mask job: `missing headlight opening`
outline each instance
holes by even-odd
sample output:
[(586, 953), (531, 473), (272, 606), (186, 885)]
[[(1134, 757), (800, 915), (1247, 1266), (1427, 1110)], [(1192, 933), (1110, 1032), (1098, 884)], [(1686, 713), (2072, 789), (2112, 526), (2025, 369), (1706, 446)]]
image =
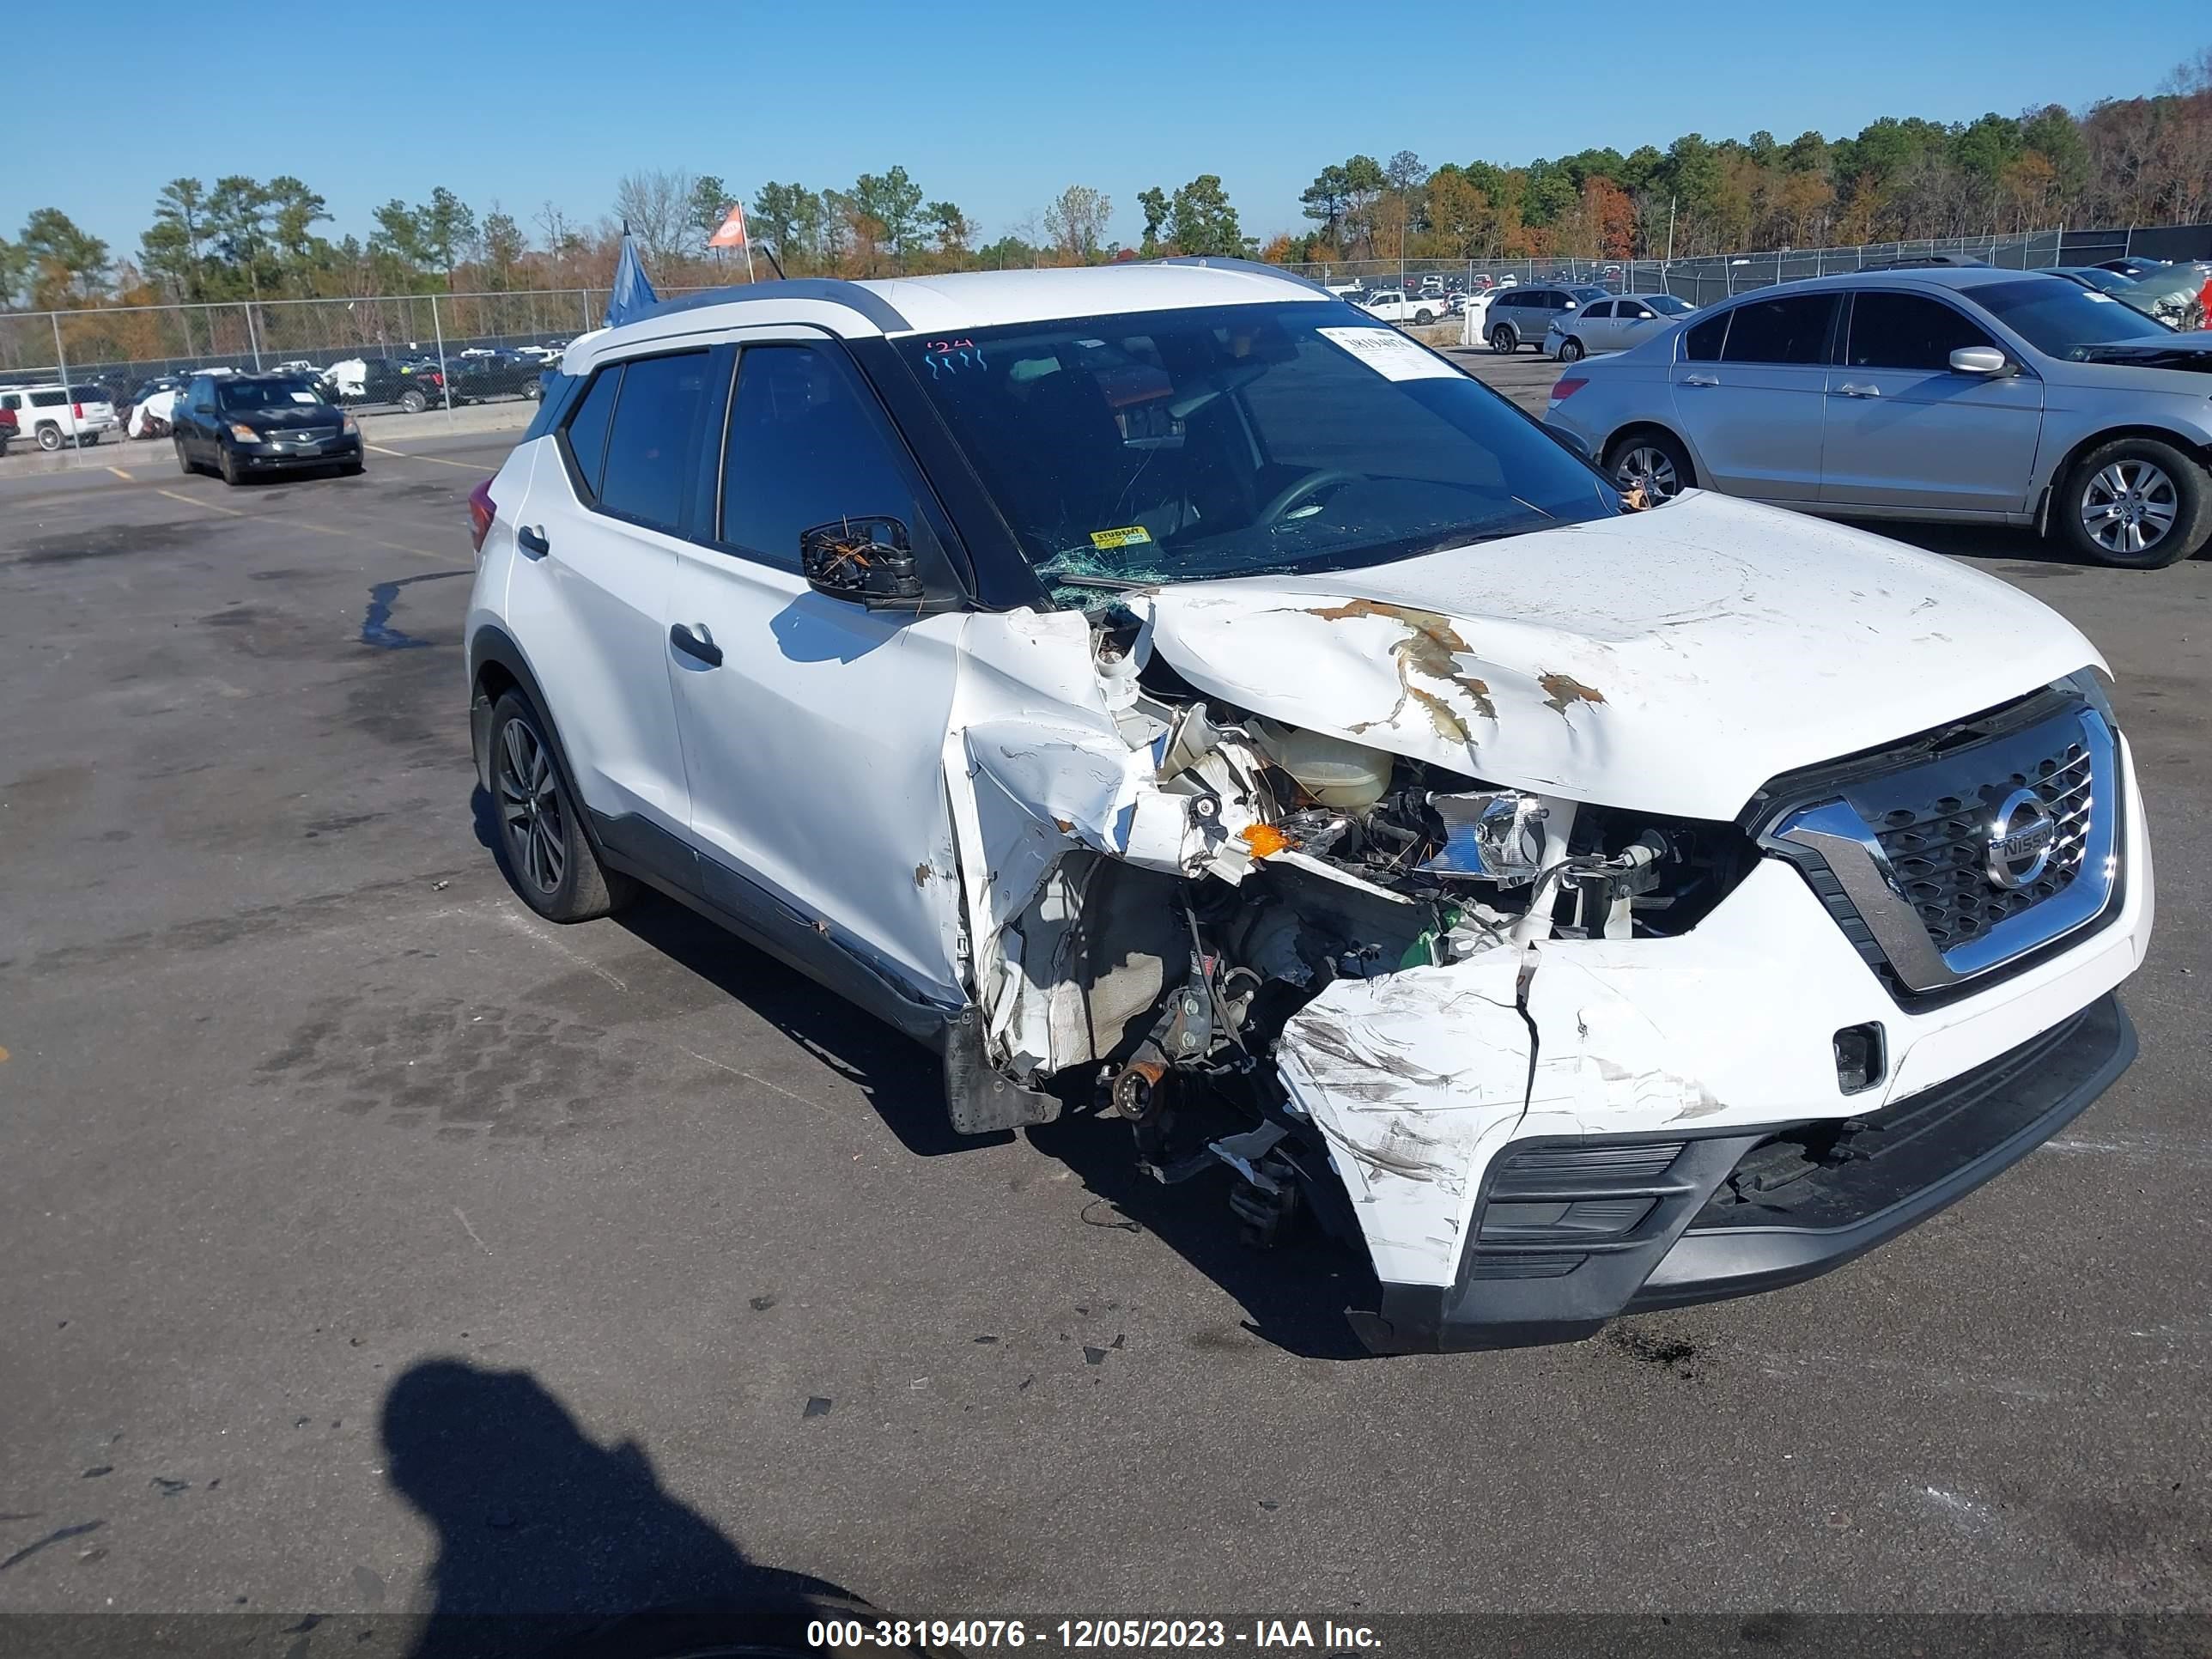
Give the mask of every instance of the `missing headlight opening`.
[[(1250, 1241), (1271, 1243), (1303, 1209), (1360, 1243), (1336, 1167), (1354, 1158), (1411, 1179), (1464, 1179), (1425, 1150), (1412, 1112), (1389, 1134), (1352, 1140), (1301, 1107), (1281, 1073), (1286, 1033), (1304, 1013), (1297, 1043), (1369, 1074), (1350, 1090), (1380, 1109), (1415, 1066), (1310, 1010), (1334, 986), (1376, 985), (1494, 956), (1505, 968), (1509, 1031), (1496, 1057), (1522, 1099), (1536, 1075), (1528, 987), (1552, 940), (1662, 939), (1693, 927), (1752, 866), (1756, 849), (1738, 826), (1629, 813), (1551, 798), (1288, 723), (1197, 690), (1151, 650), (1152, 614), (1142, 595), (1114, 595), (1085, 617), (1100, 708), (1122, 751), (1119, 779), (1095, 743), (1049, 783), (1032, 769), (1041, 753), (1035, 732), (967, 731), (968, 775), (988, 780), (1059, 835), (1049, 849), (987, 823), (993, 806), (979, 804), (972, 827), (992, 873), (975, 891), (978, 988), (990, 1061), (1007, 1077), (1129, 1122), (1139, 1167), (1170, 1185), (1225, 1170), (1232, 1213)], [(1013, 894), (1023, 858), (1035, 868), (1034, 885)]]

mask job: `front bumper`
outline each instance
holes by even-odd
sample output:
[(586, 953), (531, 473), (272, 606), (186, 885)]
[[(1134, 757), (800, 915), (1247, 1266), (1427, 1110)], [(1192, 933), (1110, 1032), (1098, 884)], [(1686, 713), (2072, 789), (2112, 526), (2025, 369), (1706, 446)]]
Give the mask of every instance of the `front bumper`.
[[(1810, 1159), (1784, 1133), (1758, 1130), (1609, 1140), (1595, 1150), (1586, 1141), (1522, 1141), (1492, 1166), (1455, 1282), (1448, 1285), (1384, 1285), (1378, 1310), (1352, 1316), (1363, 1340), (1378, 1353), (1465, 1350), (1584, 1339), (1614, 1316), (1750, 1294), (1799, 1282), (1840, 1266), (1933, 1215), (2025, 1157), (2087, 1107), (2133, 1062), (2136, 1036), (2116, 994), (2107, 994), (2069, 1019), (1978, 1067), (1863, 1119)], [(1592, 1241), (1487, 1224), (1498, 1212), (1611, 1205), (1622, 1215), (1647, 1201), (1650, 1207), (1622, 1238)]]
[[(1607, 1317), (1638, 1308), (1734, 1296), (1825, 1271), (1943, 1206), (2043, 1139), (2113, 1080), (2134, 1051), (2112, 994), (2142, 962), (2154, 924), (2154, 878), (2141, 798), (2124, 738), (2118, 751), (2123, 878), (2105, 915), (2021, 964), (1942, 1000), (1899, 999), (1848, 938), (1798, 870), (1776, 858), (1763, 859), (1697, 927), (1673, 938), (1557, 939), (1480, 953), (1467, 962), (1337, 981), (1286, 1024), (1276, 1060), (1292, 1112), (1324, 1139), (1383, 1297), (1364, 1332), (1378, 1346), (1492, 1346), (1586, 1335)], [(1857, 1138), (1846, 1126), (1877, 1127), (1877, 1144), (1911, 1146), (1911, 1156), (1881, 1194), (1852, 1188), (1831, 1209), (1771, 1217), (1772, 1234), (1700, 1212), (1759, 1173), (1780, 1136)], [(1883, 1059), (1876, 1080), (1848, 1094), (1836, 1038), (1862, 1026), (1876, 1026)], [(1885, 1140), (1888, 1127), (1926, 1110), (1964, 1118), (1942, 1136)], [(1607, 1181), (1583, 1192), (1571, 1183), (1595, 1171)]]
[(362, 453), (362, 440), (357, 433), (323, 441), (313, 448), (300, 443), (253, 445), (234, 444), (229, 447), (238, 465), (245, 471), (263, 471), (343, 465), (361, 460)]

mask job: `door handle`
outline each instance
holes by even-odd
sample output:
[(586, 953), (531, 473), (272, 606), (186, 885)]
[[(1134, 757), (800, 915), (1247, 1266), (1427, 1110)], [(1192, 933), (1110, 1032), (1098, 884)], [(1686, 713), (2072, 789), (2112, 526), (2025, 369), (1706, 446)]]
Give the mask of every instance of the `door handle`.
[(550, 544), (541, 527), (535, 530), (526, 526), (518, 527), (516, 534), (517, 547), (525, 556), (533, 560), (544, 559), (550, 551)]
[(1720, 385), (1716, 376), (1699, 374), (1687, 374), (1683, 377), (1680, 384), (1685, 386), (1713, 387)]
[(670, 641), (675, 650), (709, 667), (719, 667), (723, 663), (723, 651), (714, 642), (705, 624), (699, 624), (695, 631), (693, 627), (678, 623), (671, 627)]
[(1837, 389), (1843, 396), (1863, 398), (1878, 398), (1881, 394), (1879, 387), (1872, 385), (1860, 385), (1843, 382)]

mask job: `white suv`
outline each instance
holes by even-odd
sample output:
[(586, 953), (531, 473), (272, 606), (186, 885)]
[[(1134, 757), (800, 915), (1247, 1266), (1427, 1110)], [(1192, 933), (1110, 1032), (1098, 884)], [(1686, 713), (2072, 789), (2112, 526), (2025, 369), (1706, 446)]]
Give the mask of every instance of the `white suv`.
[(699, 910), (939, 1052), (951, 1125), (1000, 1131), (1075, 1110), (1121, 1116), (1145, 1171), (1217, 1191), (1260, 1241), (1307, 1215), (1370, 1264), (1376, 1283), (1346, 1317), (1379, 1351), (1579, 1337), (1620, 1311), (1735, 1295), (1821, 1273), (1936, 1212), (2045, 1139), (2121, 1074), (2135, 1042), (2115, 993), (2148, 945), (2154, 903), (2144, 817), (2097, 652), (2069, 623), (2009, 585), (1870, 535), (1709, 494), (1640, 513), (1578, 456), (1447, 360), (1310, 283), (1232, 261), (878, 281), (768, 283), (685, 300), (573, 344), (531, 432), (471, 503), (480, 562), (466, 624), (475, 750), (516, 890), (555, 921), (599, 916), (649, 885)]
[(108, 393), (97, 388), (56, 384), (0, 388), (0, 406), (15, 414), (21, 440), (35, 441), (40, 449), (54, 453), (73, 439), (82, 447), (95, 446), (106, 433), (116, 429), (120, 423)]

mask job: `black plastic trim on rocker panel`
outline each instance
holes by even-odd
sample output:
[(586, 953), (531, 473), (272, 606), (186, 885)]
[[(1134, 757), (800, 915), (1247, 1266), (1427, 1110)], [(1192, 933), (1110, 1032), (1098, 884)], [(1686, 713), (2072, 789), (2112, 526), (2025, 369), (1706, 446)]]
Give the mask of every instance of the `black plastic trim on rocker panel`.
[(962, 1013), (963, 1005), (936, 999), (860, 941), (833, 924), (806, 917), (744, 875), (702, 854), (661, 826), (636, 815), (608, 816), (587, 810), (586, 814), (607, 863), (697, 911), (920, 1042), (941, 1051), (948, 1024)]

